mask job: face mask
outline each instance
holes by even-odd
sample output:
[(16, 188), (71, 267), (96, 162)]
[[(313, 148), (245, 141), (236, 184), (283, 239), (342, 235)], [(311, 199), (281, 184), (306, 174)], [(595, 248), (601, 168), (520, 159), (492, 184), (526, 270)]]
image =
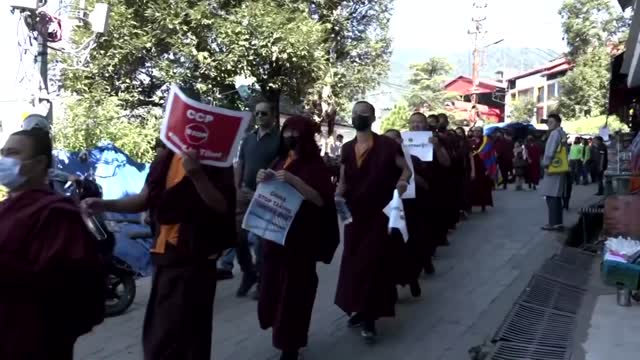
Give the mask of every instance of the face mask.
[(0, 160), (0, 185), (4, 186), (10, 190), (14, 190), (25, 182), (26, 178), (20, 174), (21, 162), (13, 158), (7, 157), (2, 157)]
[(362, 131), (367, 130), (370, 126), (371, 125), (370, 121), (369, 116), (363, 115), (357, 115), (352, 118), (352, 124), (356, 130), (357, 131)]
[(298, 145), (298, 138), (294, 136), (288, 136), (283, 138), (283, 142), (286, 149), (290, 151), (296, 149)]

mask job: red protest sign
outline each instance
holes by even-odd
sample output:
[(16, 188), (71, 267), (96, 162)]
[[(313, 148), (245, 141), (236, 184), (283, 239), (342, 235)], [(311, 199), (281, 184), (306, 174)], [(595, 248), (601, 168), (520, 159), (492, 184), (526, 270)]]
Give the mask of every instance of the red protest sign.
[(173, 151), (180, 154), (192, 149), (198, 149), (201, 163), (208, 165), (223, 167), (231, 166), (241, 140), (249, 123), (251, 114), (247, 112), (234, 111), (207, 105), (188, 98), (178, 87), (172, 86), (168, 97), (160, 136), (162, 141)]

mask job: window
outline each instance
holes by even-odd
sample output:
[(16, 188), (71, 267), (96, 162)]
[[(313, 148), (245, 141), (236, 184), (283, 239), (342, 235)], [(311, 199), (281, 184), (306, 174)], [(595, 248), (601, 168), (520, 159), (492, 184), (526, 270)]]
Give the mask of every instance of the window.
[(558, 96), (556, 86), (557, 82), (555, 82), (547, 85), (547, 99), (549, 100), (554, 99)]
[(537, 103), (543, 103), (544, 101), (544, 86), (542, 87), (538, 87), (537, 90)]
[(557, 84), (556, 92), (556, 96), (560, 96), (562, 93), (562, 86), (560, 82), (555, 83)]
[(514, 93), (513, 91), (511, 94), (511, 101), (515, 102), (517, 98), (516, 95), (515, 91)]
[(518, 91), (518, 99), (523, 101), (525, 100), (529, 100), (533, 99), (533, 88), (530, 89)]

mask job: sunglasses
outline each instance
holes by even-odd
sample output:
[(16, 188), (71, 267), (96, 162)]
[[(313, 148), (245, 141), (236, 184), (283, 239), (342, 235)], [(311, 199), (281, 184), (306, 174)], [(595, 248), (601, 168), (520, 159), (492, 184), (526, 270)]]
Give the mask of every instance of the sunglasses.
[(268, 116), (269, 114), (268, 112), (264, 111), (256, 111), (255, 114), (255, 116)]

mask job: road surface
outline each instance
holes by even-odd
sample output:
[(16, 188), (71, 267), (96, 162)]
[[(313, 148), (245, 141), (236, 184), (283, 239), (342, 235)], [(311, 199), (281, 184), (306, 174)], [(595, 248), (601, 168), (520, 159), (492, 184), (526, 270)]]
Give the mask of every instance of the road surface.
[[(346, 359), (393, 360), (468, 360), (467, 350), (489, 338), (495, 331), (528, 281), (532, 273), (553, 253), (558, 250), (565, 237), (560, 234), (542, 232), (539, 227), (546, 222), (546, 207), (543, 199), (535, 192), (517, 192), (510, 190), (494, 192), (496, 207), (483, 214), (477, 212), (450, 235), (451, 247), (439, 249), (435, 263), (437, 270), (436, 275), (420, 279), (424, 295), (419, 299), (412, 299), (407, 289), (400, 289), (400, 302), (397, 307), (397, 318), (381, 320), (378, 327), (380, 342), (370, 347), (362, 343), (358, 332), (345, 327), (347, 317), (333, 303), (341, 253), (336, 254), (333, 265), (318, 265), (320, 283), (311, 325), (309, 347), (302, 352), (306, 360)], [(237, 299), (234, 295), (239, 279), (237, 274), (235, 279), (219, 283), (214, 316), (213, 358), (217, 360), (257, 360), (278, 359), (279, 353), (271, 347), (271, 332), (259, 329), (256, 312), (256, 302), (248, 299)], [(138, 295), (133, 306), (125, 315), (108, 320), (89, 334), (80, 339), (76, 347), (76, 358), (83, 360), (141, 360), (141, 335), (145, 304), (148, 296), (150, 281), (146, 279), (138, 283)], [(577, 208), (594, 202), (595, 187), (576, 186), (572, 201), (573, 210), (566, 214), (565, 225), (573, 224), (577, 218)]]

